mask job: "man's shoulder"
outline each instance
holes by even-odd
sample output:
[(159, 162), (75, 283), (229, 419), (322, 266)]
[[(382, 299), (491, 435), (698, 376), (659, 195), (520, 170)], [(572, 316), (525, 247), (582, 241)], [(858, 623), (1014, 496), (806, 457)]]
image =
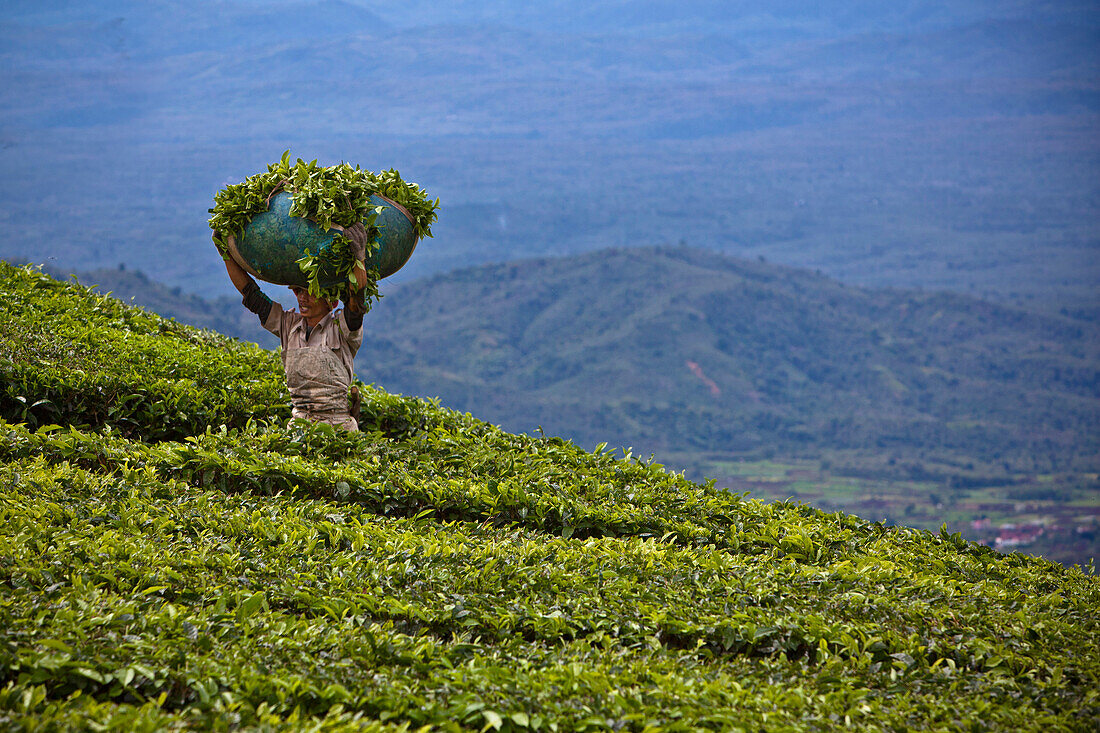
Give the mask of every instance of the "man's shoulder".
[(302, 321), (303, 317), (294, 309), (286, 309), (277, 301), (272, 301), (272, 307), (267, 319), (263, 325), (265, 329), (279, 336), (284, 337), (294, 326)]

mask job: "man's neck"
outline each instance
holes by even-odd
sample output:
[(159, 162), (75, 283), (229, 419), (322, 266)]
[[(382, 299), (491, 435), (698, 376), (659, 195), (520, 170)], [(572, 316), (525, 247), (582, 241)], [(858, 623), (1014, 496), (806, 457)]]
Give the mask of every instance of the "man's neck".
[(315, 327), (327, 316), (332, 313), (332, 309), (326, 312), (315, 316), (312, 315), (308, 316), (303, 315), (303, 320), (309, 330), (311, 330)]

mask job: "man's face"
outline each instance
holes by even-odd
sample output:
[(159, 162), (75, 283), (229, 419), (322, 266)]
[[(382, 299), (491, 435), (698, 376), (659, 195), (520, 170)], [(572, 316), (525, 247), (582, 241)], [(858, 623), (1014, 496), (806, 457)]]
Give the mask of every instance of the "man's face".
[(308, 319), (315, 318), (319, 319), (331, 311), (334, 305), (332, 302), (318, 298), (310, 294), (306, 289), (294, 286), (290, 288), (297, 299), (299, 312), (303, 317)]

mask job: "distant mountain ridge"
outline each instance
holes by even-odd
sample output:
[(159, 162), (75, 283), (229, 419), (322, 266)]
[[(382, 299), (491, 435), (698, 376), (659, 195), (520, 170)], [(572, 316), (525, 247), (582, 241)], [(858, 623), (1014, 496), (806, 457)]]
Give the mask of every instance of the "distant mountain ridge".
[(512, 430), (544, 429), (588, 445), (619, 441), (646, 452), (717, 451), (732, 455), (820, 455), (823, 450), (865, 450), (907, 458), (966, 454), (996, 464), (999, 470), (1096, 468), (1100, 416), (1100, 331), (1095, 324), (1032, 313), (950, 293), (854, 288), (810, 272), (683, 247), (606, 250), (574, 257), (533, 260), (468, 269), (401, 286), (372, 313), (357, 366), (362, 377), (391, 391), (440, 396), (445, 404), (481, 415)]
[[(408, 283), (382, 283), (385, 296), (367, 318), (364, 342), (355, 365), (361, 378), (393, 392), (440, 397), (444, 403), (518, 431), (544, 430), (590, 446), (603, 441), (646, 452), (738, 456), (822, 456), (836, 451), (878, 456), (905, 464), (981, 460), (998, 473), (1096, 469), (1100, 428), (1100, 327), (1096, 323), (1029, 312), (951, 293), (851, 287), (816, 273), (682, 246), (606, 250), (572, 257), (529, 260), (471, 268)], [(172, 291), (130, 271), (104, 270), (80, 275), (80, 281), (184, 321), (272, 345), (272, 340), (234, 298), (213, 303)]]
[(160, 281), (210, 296), (229, 293), (217, 262), (210, 258), (206, 214), (216, 190), (262, 169), (285, 151), (329, 164), (345, 159), (372, 169), (394, 167), (442, 200), (436, 236), (399, 277), (411, 279), (470, 265), (650, 243), (688, 243), (823, 271), (851, 283), (944, 288), (1028, 306), (1100, 313), (1096, 186), (1100, 12), (1093, 3), (1017, 1), (952, 4), (922, 0), (899, 2), (678, 2), (407, 3), (210, 0), (111, 0), (107, 2), (5, 3), (0, 10), (0, 164), (14, 173), (0, 180), (1, 253), (88, 271), (124, 263)]
[(370, 2), (367, 6), (397, 26), (482, 22), (559, 31), (580, 28), (596, 33), (617, 33), (637, 35), (663, 35), (706, 28), (716, 33), (758, 33), (766, 38), (780, 32), (811, 38), (824, 35), (860, 33), (873, 31), (892, 32), (922, 31), (992, 19), (1027, 19), (1032, 22), (1047, 22), (1072, 19), (1078, 22), (1098, 19), (1096, 5), (1085, 2), (1048, 2), (1032, 0), (982, 0), (959, 4), (942, 3), (937, 0), (906, 0), (889, 3), (860, 0), (829, 4), (808, 0), (761, 1), (693, 0), (671, 3), (654, 0), (555, 0), (551, 2), (517, 3), (506, 0), (463, 0), (442, 5), (425, 0)]

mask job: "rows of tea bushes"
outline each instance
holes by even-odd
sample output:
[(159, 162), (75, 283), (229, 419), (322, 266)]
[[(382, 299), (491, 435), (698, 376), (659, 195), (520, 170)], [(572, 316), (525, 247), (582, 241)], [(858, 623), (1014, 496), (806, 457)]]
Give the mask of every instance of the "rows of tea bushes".
[[(258, 349), (178, 326), (108, 301), (79, 318), (65, 306), (24, 319), (8, 309), (0, 320), (0, 365), (32, 385), (78, 383), (51, 353), (78, 342), (81, 378), (116, 388), (82, 395), (78, 412), (51, 398), (57, 412), (5, 407), (0, 433), (0, 723), (5, 729), (99, 729), (474, 730), (1093, 730), (1100, 722), (1100, 583), (1091, 575), (1023, 555), (1004, 556), (951, 535), (890, 527), (793, 503), (764, 504), (692, 482), (649, 462), (544, 437), (518, 436), (429, 403), (368, 390), (367, 432), (352, 434), (248, 411), (249, 389), (278, 391), (278, 360)], [(145, 378), (170, 380), (179, 374), (211, 420), (198, 426), (195, 411), (158, 414), (155, 421), (123, 405), (126, 422), (110, 418), (119, 393), (147, 396)], [(27, 270), (9, 270), (0, 282), (6, 302), (100, 300)], [(24, 344), (17, 328), (46, 334), (44, 344)], [(143, 372), (122, 363), (135, 358), (157, 363)]]
[[(826, 565), (809, 564), (778, 549), (749, 555), (655, 538), (563, 538), (520, 526), (494, 527), (490, 522), (441, 522), (426, 516), (392, 519), (361, 503), (202, 489), (138, 464), (93, 471), (38, 456), (7, 457), (2, 480), (3, 567), (6, 676), (24, 691), (41, 687), (49, 699), (148, 706), (203, 727), (228, 714), (256, 724), (262, 714), (324, 716), (337, 704), (381, 718), (419, 724), (465, 721), (477, 727), (500, 718), (554, 722), (565, 729), (691, 720), (699, 724), (828, 723), (838, 711), (868, 726), (943, 727), (954, 721), (1031, 722), (1037, 727), (1083, 724), (1097, 713), (1095, 656), (1087, 653), (1096, 632), (1096, 581), (1038, 560), (953, 553), (954, 543), (909, 530), (890, 530)], [(766, 517), (770, 506), (745, 502)], [(1075, 660), (1064, 653), (1073, 648), (1087, 651)]]
[(289, 405), (280, 380), (276, 355), (215, 333), (189, 328), (70, 283), (62, 283), (30, 268), (17, 268), (0, 261), (0, 416), (34, 425), (55, 423), (97, 427), (109, 425), (115, 430), (152, 439), (177, 439), (204, 430), (209, 423), (242, 425), (252, 418), (289, 416)]
[[(179, 439), (205, 431), (211, 425), (243, 426), (255, 419), (289, 419), (290, 407), (277, 354), (213, 332), (191, 328), (71, 283), (59, 282), (31, 268), (19, 268), (0, 262), (0, 417), (30, 425), (55, 424), (110, 429), (143, 440)], [(392, 437), (418, 429), (427, 421), (424, 402), (400, 399), (377, 390), (363, 389), (363, 423)]]

